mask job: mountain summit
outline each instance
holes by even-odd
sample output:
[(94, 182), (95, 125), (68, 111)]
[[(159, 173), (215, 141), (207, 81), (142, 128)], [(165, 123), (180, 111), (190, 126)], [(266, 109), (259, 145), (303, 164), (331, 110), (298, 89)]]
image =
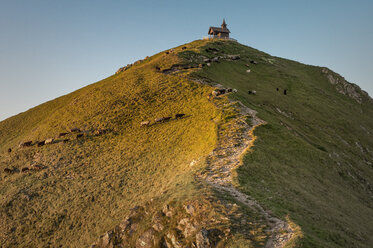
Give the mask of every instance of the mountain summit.
[(276, 247), (370, 247), (373, 242), (373, 101), (363, 90), (327, 68), (307, 65), (273, 56), (230, 40), (197, 40), (160, 53), (121, 68), (112, 76), (0, 122), (0, 247)]

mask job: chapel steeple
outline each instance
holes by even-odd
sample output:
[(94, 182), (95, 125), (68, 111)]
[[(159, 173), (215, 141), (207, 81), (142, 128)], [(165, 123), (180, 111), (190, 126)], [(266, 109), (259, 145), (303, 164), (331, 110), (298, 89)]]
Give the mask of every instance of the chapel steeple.
[(221, 26), (221, 28), (226, 29), (227, 27), (227, 25), (225, 21), (225, 18), (223, 18), (223, 22)]

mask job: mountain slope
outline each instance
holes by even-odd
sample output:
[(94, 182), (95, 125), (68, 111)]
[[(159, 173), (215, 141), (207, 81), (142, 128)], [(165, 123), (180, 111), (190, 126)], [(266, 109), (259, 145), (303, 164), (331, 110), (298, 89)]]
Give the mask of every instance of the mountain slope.
[[(256, 50), (232, 43), (225, 45), (215, 42), (215, 47), (227, 53), (239, 53), (244, 58), (235, 63), (220, 62), (197, 73), (198, 77), (217, 82), (225, 86), (237, 88), (238, 92), (234, 97), (258, 112), (259, 117), (268, 122), (256, 130), (257, 139), (253, 152), (244, 157), (244, 165), (237, 170), (237, 186), (279, 215), (284, 217), (288, 214), (302, 229), (305, 234), (303, 244), (307, 246), (338, 247), (369, 247), (372, 242), (372, 161), (373, 155), (372, 144), (372, 99), (355, 85), (351, 85), (338, 75), (324, 68), (309, 66), (279, 58), (269, 56)], [(257, 64), (250, 64), (250, 69), (244, 66), (251, 60), (256, 60)], [(248, 90), (257, 91), (256, 95), (247, 94)], [(282, 92), (287, 89), (287, 96)], [(248, 74), (247, 69), (252, 70)]]
[[(153, 247), (190, 247), (264, 247), (300, 246), (309, 247), (368, 247), (372, 242), (372, 217), (373, 103), (367, 94), (328, 69), (306, 65), (272, 56), (231, 41), (196, 41), (145, 59), (120, 70), (113, 76), (8, 119), (0, 123), (0, 166), (1, 218), (0, 245), (5, 246), (60, 246), (83, 247), (95, 242), (96, 246)], [(237, 92), (214, 96), (210, 93), (217, 87), (236, 88)], [(54, 143), (39, 147), (35, 141), (41, 141), (55, 137)], [(27, 140), (34, 141), (30, 147), (19, 148), (18, 144)], [(155, 124), (155, 119), (168, 116), (173, 118)], [(69, 132), (73, 128), (79, 128), (81, 132)], [(174, 114), (186, 114), (181, 118), (176, 118)], [(139, 125), (144, 121), (150, 121), (150, 125)], [(261, 119), (265, 125), (256, 126)]]

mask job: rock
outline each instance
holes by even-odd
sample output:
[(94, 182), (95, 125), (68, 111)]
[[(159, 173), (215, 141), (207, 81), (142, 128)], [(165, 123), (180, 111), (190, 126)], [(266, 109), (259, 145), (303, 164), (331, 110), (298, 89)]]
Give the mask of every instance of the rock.
[(194, 206), (187, 204), (189, 205), (185, 205), (184, 208), (187, 213), (191, 215), (193, 215), (195, 211), (195, 210)]
[(252, 71), (249, 69), (245, 71), (248, 73), (250, 73)]
[(152, 220), (152, 222), (155, 223), (160, 223), (163, 217), (164, 217), (164, 213), (160, 211), (158, 211), (153, 215)]
[(140, 63), (144, 60), (139, 60), (135, 62), (134, 61), (133, 65), (141, 64)]
[(127, 218), (119, 224), (119, 228), (120, 232), (126, 232), (130, 230), (132, 222), (132, 219), (131, 218)]
[(205, 63), (208, 63), (212, 61), (208, 58), (206, 58), (202, 61)]
[(197, 248), (209, 248), (211, 247), (209, 238), (208, 237), (208, 232), (207, 230), (203, 228), (198, 232), (196, 236), (196, 240)]
[(163, 213), (168, 217), (172, 217), (173, 213), (173, 208), (169, 205), (168, 204), (164, 206), (162, 210)]
[(209, 63), (206, 64), (208, 67), (212, 65)]
[(361, 104), (363, 99), (363, 95), (367, 95), (362, 91), (360, 87), (354, 84), (352, 84), (348, 82), (341, 76), (333, 72), (328, 70), (327, 68), (323, 68), (322, 71), (323, 74), (326, 74), (326, 76), (329, 82), (333, 85), (335, 85), (336, 89), (339, 93), (343, 94), (353, 99), (359, 103)]
[(181, 248), (183, 247), (181, 243), (178, 240), (173, 232), (168, 232), (166, 236), (171, 242), (172, 246), (171, 247), (177, 248)]
[(152, 224), (154, 225), (152, 226), (155, 231), (160, 232), (164, 229), (164, 226), (160, 223), (154, 223), (156, 224)]
[(153, 229), (149, 229), (143, 233), (138, 239), (136, 242), (136, 248), (150, 248), (154, 246), (155, 240), (154, 233), (155, 233)]
[(51, 144), (55, 141), (54, 140), (53, 138), (48, 138), (50, 139), (46, 139), (44, 143), (47, 144)]
[(186, 218), (184, 218), (179, 221), (177, 228), (182, 231), (183, 235), (187, 238), (195, 234), (197, 230), (196, 226), (192, 223), (190, 219)]
[(110, 231), (106, 233), (101, 237), (102, 246), (106, 247), (107, 246), (108, 246), (111, 240), (112, 236), (112, 231)]

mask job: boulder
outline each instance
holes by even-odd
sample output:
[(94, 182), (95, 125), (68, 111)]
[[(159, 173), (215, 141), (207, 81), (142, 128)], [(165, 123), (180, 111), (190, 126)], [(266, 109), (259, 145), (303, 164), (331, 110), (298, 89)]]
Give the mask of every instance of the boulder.
[(55, 141), (54, 140), (53, 138), (48, 138), (50, 139), (46, 139), (44, 143), (47, 144), (51, 144)]

